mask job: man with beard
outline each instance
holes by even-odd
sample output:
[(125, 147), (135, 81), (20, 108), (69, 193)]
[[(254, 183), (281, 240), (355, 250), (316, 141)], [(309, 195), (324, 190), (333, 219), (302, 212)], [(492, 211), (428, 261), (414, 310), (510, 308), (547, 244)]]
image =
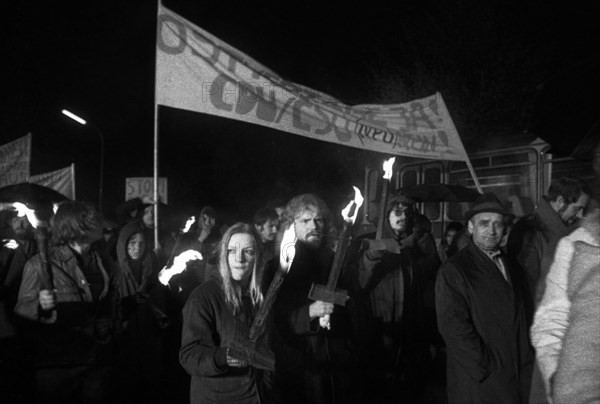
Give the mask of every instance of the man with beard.
[[(295, 247), (295, 257), (278, 294), (274, 309), (275, 326), (279, 336), (273, 347), (276, 359), (276, 377), (286, 403), (352, 402), (357, 399), (354, 388), (357, 384), (355, 378), (355, 364), (349, 343), (350, 327), (348, 309), (323, 301), (313, 301), (308, 297), (312, 284), (326, 284), (334, 255), (327, 238), (330, 232), (331, 222), (329, 212), (323, 200), (312, 194), (302, 194), (291, 199), (286, 208), (286, 214), (294, 227), (297, 240)], [(278, 267), (279, 258), (270, 261), (267, 270), (267, 278), (272, 278)], [(324, 329), (320, 324), (320, 318), (330, 314), (330, 329)], [(336, 287), (344, 288), (343, 272)]]
[(488, 193), (480, 196), (464, 217), (468, 222), (468, 230), (472, 237), (471, 243), (442, 265), (436, 281), (436, 303), (438, 327), (447, 347), (447, 391), (449, 403), (527, 403), (532, 361), (532, 353), (529, 345), (522, 293), (523, 284), (520, 267), (499, 250), (505, 230), (505, 216), (510, 214), (500, 203), (494, 194)]

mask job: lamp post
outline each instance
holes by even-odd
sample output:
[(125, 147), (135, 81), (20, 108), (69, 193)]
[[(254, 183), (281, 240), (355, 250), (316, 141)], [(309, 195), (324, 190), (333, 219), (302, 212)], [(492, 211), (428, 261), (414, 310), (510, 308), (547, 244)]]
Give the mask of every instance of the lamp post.
[(91, 127), (99, 136), (100, 140), (100, 164), (99, 195), (98, 208), (101, 213), (102, 210), (103, 179), (104, 153), (104, 137), (102, 133), (99, 128), (87, 121), (73, 113), (65, 109), (64, 108), (61, 112), (68, 117), (82, 125)]

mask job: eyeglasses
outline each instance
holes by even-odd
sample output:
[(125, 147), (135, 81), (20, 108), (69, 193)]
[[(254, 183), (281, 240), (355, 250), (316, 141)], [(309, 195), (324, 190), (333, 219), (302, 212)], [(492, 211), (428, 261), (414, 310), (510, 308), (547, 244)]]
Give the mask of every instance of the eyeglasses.
[(411, 214), (412, 210), (409, 208), (396, 208), (391, 211), (397, 216), (401, 216), (402, 214), (409, 215)]

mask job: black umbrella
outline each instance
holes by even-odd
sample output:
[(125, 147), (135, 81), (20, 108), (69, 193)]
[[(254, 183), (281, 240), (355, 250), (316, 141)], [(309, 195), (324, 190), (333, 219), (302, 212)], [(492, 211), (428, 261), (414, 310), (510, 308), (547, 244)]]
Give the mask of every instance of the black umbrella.
[(0, 202), (12, 203), (13, 202), (20, 202), (25, 204), (37, 211), (44, 211), (46, 214), (48, 209), (52, 210), (52, 204), (58, 202), (64, 201), (69, 199), (64, 195), (53, 189), (40, 185), (32, 183), (21, 183), (0, 187)]
[(460, 185), (438, 184), (422, 184), (404, 188), (401, 190), (406, 193), (409, 197), (417, 202), (472, 202), (481, 194), (475, 190)]

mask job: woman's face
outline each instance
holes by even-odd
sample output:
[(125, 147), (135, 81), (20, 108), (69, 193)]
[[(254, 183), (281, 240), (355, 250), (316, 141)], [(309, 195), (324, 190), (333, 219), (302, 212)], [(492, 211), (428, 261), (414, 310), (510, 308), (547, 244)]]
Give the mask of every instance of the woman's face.
[(145, 249), (145, 241), (142, 233), (136, 233), (130, 237), (127, 243), (127, 252), (129, 257), (133, 260), (137, 260), (141, 258), (144, 253)]
[(236, 233), (230, 239), (227, 247), (228, 261), (227, 259), (232, 278), (237, 281), (240, 281), (248, 279), (253, 270), (256, 254), (256, 248), (253, 237), (249, 234), (245, 233)]

